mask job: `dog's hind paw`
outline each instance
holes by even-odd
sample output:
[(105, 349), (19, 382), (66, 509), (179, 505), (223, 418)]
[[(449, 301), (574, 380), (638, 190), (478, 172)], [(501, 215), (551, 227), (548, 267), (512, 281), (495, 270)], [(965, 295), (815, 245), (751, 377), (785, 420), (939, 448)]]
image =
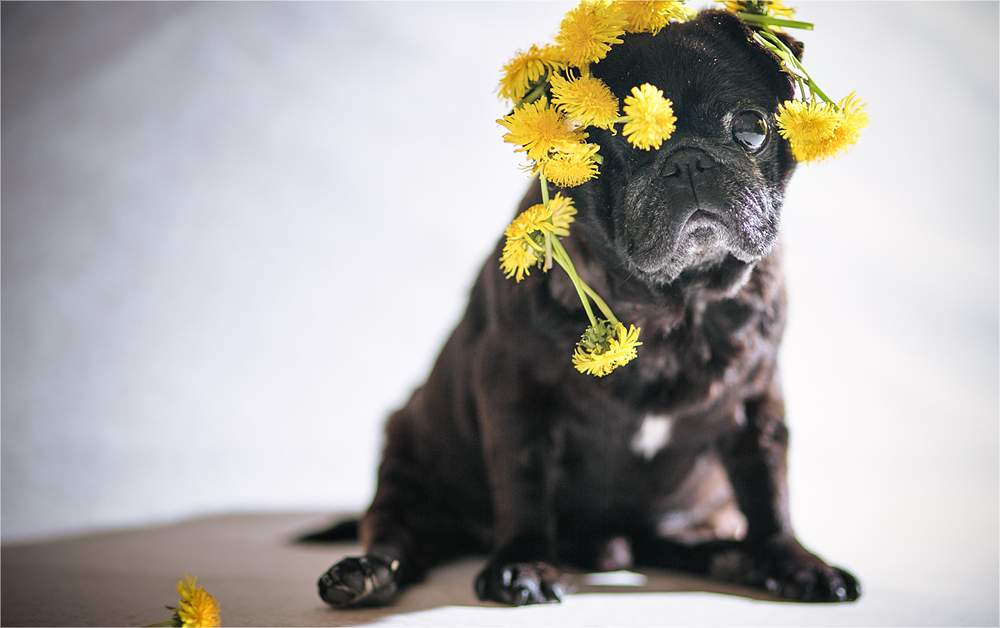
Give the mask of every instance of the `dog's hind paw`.
[(513, 606), (548, 603), (560, 603), (565, 592), (559, 581), (559, 572), (544, 562), (531, 563), (489, 564), (477, 577), (475, 587), (478, 598), (482, 601), (492, 601)]
[(389, 603), (398, 589), (394, 579), (398, 566), (398, 561), (391, 562), (376, 556), (363, 556), (346, 558), (330, 568), (318, 581), (319, 595), (328, 604), (338, 609), (356, 606), (382, 606)]

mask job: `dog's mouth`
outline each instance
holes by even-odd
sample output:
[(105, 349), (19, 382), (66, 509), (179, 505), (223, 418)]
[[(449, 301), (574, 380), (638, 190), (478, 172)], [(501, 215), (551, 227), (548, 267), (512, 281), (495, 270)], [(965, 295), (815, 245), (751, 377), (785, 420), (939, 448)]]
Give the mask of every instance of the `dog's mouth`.
[(639, 196), (633, 205), (622, 214), (624, 220), (619, 223), (616, 238), (620, 254), (635, 273), (654, 283), (670, 283), (690, 268), (708, 269), (731, 257), (745, 264), (756, 263), (768, 253), (777, 237), (778, 217), (780, 213), (780, 200), (761, 187), (740, 187), (736, 190), (724, 185), (703, 187), (694, 194), (677, 194), (654, 187), (647, 196)]
[(683, 224), (678, 227), (673, 237), (668, 234), (645, 233), (642, 237), (630, 239), (626, 247), (628, 261), (635, 271), (652, 280), (660, 282), (671, 282), (687, 269), (717, 265), (731, 255), (746, 263), (757, 261), (760, 256), (746, 250), (741, 241), (738, 227), (720, 211), (699, 208), (694, 210)]
[(687, 270), (698, 267), (705, 270), (729, 260), (750, 264), (764, 258), (776, 239), (781, 202), (780, 192), (766, 181), (754, 164), (706, 141), (689, 139), (668, 150), (664, 149), (652, 160), (633, 171), (625, 184), (612, 220), (611, 230), (620, 256), (634, 273), (653, 283), (670, 283)]
[(682, 230), (680, 241), (681, 246), (687, 245), (702, 250), (717, 247), (722, 241), (722, 232), (725, 228), (718, 216), (702, 209), (698, 209), (689, 219)]

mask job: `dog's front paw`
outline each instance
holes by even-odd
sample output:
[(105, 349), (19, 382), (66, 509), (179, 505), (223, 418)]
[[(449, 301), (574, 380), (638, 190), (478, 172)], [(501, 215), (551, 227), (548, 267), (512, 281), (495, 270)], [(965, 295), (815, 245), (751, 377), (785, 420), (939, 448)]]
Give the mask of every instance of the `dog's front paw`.
[(765, 577), (764, 585), (767, 590), (784, 598), (804, 602), (828, 603), (857, 601), (861, 594), (861, 587), (857, 578), (847, 571), (838, 567), (822, 564), (809, 564), (805, 565), (788, 565), (780, 566)]
[(565, 590), (559, 582), (559, 573), (545, 562), (527, 563), (489, 564), (477, 577), (475, 587), (479, 599), (483, 601), (492, 601), (514, 606), (561, 602)]
[(353, 606), (381, 606), (389, 603), (397, 589), (394, 578), (398, 565), (398, 561), (390, 562), (377, 556), (348, 557), (333, 566), (318, 580), (319, 596), (327, 603), (336, 608), (345, 608)]
[(804, 549), (796, 540), (771, 543), (761, 562), (764, 569), (763, 578), (763, 585), (770, 592), (790, 600), (819, 603), (850, 602), (857, 600), (861, 594), (861, 586), (857, 578), (844, 569), (826, 564), (822, 559)]

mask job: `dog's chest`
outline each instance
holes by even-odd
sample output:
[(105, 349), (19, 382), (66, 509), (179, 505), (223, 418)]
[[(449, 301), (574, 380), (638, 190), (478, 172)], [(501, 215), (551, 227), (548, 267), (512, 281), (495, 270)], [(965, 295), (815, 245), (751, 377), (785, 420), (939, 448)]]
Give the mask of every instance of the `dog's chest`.
[(553, 493), (555, 510), (562, 525), (583, 530), (619, 529), (623, 526), (654, 524), (669, 512), (696, 511), (703, 491), (691, 483), (701, 461), (716, 459), (710, 447), (693, 446), (683, 421), (661, 415), (650, 415), (641, 419), (633, 430), (599, 439), (586, 438), (567, 443), (567, 456), (560, 461)]
[[(703, 414), (748, 394), (747, 386), (752, 383), (754, 373), (764, 362), (770, 362), (777, 345), (754, 326), (756, 319), (752, 311), (741, 311), (738, 326), (710, 310), (698, 319), (664, 331), (653, 328), (642, 336), (643, 345), (637, 359), (613, 381), (612, 394), (644, 417), (651, 417), (649, 421), (642, 421), (637, 443), (651, 443), (668, 438), (677, 419), (686, 415)], [(645, 445), (640, 448), (645, 450), (653, 445)]]
[(755, 316), (746, 315), (735, 326), (732, 320), (692, 320), (658, 337), (651, 333), (646, 336), (637, 360), (598, 385), (586, 403), (573, 403), (575, 415), (566, 417), (564, 448), (560, 466), (568, 513), (575, 508), (594, 508), (609, 513), (619, 509), (633, 509), (650, 515), (657, 505), (678, 491), (702, 458), (714, 455), (718, 444), (745, 423), (744, 401), (757, 392), (758, 373), (769, 368), (775, 345), (754, 327)]
[(671, 416), (663, 414), (649, 414), (643, 418), (638, 428), (628, 440), (628, 449), (637, 457), (646, 461), (650, 461), (669, 444), (672, 434), (674, 420)]

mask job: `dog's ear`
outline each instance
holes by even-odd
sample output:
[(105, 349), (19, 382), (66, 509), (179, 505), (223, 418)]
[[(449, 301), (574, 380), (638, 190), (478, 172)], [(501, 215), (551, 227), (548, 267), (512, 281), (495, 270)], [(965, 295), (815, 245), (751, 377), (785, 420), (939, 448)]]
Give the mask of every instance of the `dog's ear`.
[[(753, 29), (736, 15), (724, 9), (708, 9), (701, 12), (698, 17), (712, 22), (716, 28), (723, 32), (727, 32), (738, 40), (753, 40)], [(792, 52), (797, 59), (801, 62), (804, 49), (804, 44), (782, 31), (776, 29), (775, 34)]]
[[(702, 22), (712, 30), (716, 36), (728, 39), (732, 44), (750, 52), (748, 59), (756, 58), (761, 65), (765, 64), (778, 72), (772, 73), (778, 81), (774, 86), (777, 93), (790, 92), (786, 98), (790, 98), (792, 85), (790, 77), (782, 71), (782, 62), (776, 55), (762, 46), (754, 40), (753, 29), (737, 16), (729, 11), (721, 9), (710, 9), (701, 11), (697, 21)], [(775, 33), (781, 41), (790, 49), (797, 59), (801, 60), (804, 49), (804, 44), (784, 33)]]
[(782, 31), (775, 31), (775, 35), (789, 48), (797, 60), (801, 61), (803, 56), (804, 48), (804, 44)]

